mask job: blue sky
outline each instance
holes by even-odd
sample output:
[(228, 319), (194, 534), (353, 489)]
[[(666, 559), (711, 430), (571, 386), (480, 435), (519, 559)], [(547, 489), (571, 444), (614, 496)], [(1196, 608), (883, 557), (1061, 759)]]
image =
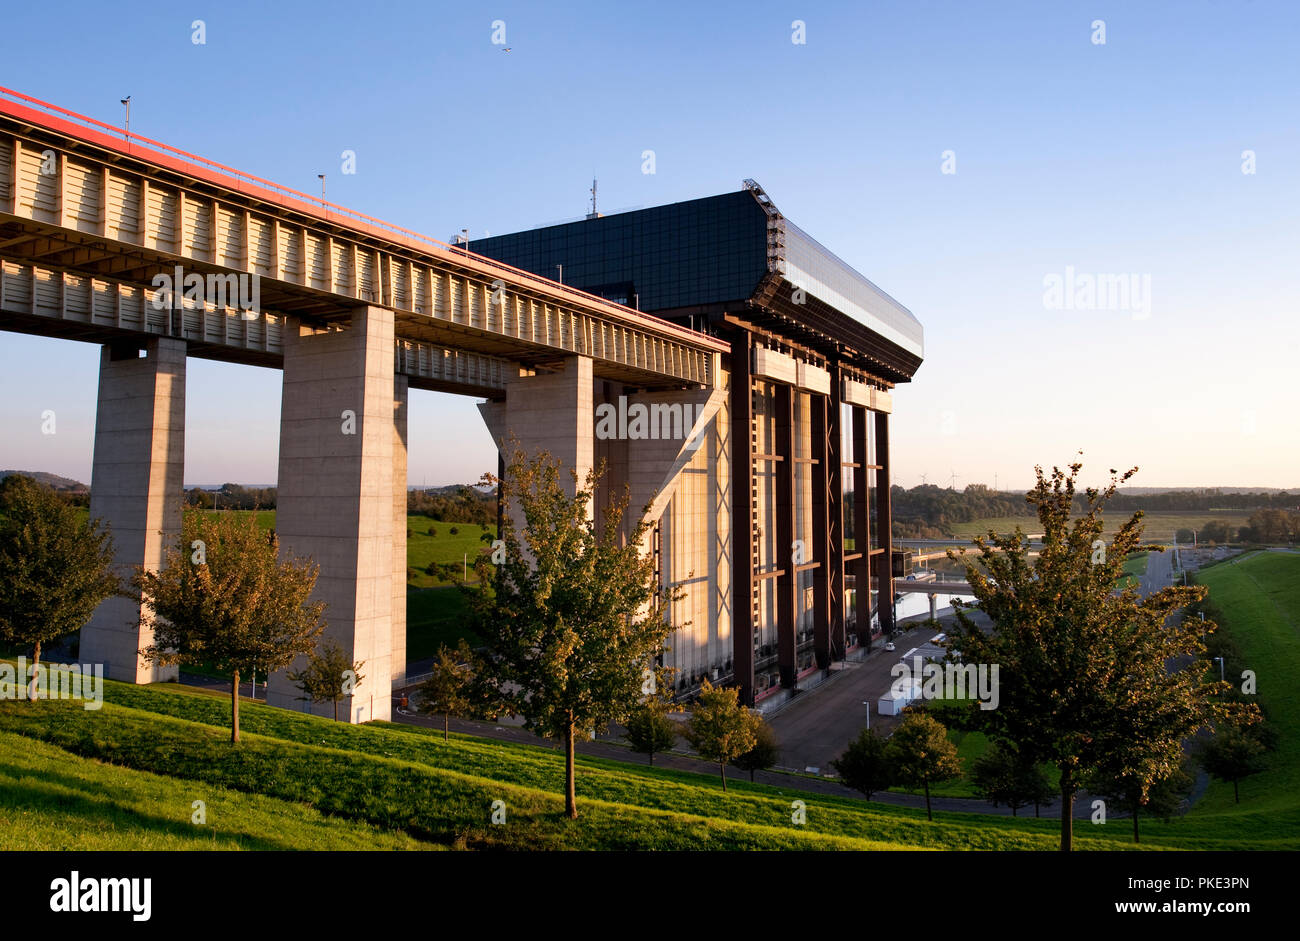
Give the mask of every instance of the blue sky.
[[(1035, 464), (1067, 463), (1080, 448), (1091, 477), (1111, 466), (1142, 466), (1135, 485), (1300, 486), (1297, 352), (1300, 348), (1300, 129), (1299, 5), (1279, 2), (797, 3), (731, 4), (153, 3), (24, 5), (6, 10), (0, 84), (103, 120), (121, 121), (120, 97), (132, 95), (132, 130), (310, 193), (326, 172), (329, 199), (443, 239), (466, 226), (476, 238), (582, 215), (594, 171), (603, 211), (655, 205), (738, 189), (743, 178), (756, 178), (788, 217), (907, 306), (926, 327), (926, 363), (894, 397), (896, 483), (945, 482), (1029, 486)], [(0, 334), (0, 466), (48, 470), (90, 481), (98, 351), (92, 345)], [(279, 372), (189, 360), (186, 482), (271, 483), (276, 474)], [(412, 392), (410, 484), (470, 481), (496, 466), (493, 447), (470, 398)], [(1146, 310), (1049, 309), (1043, 279), (1067, 271), (1150, 278)], [(40, 412), (56, 410), (57, 434), (41, 435)], [(492, 21), (504, 20), (508, 53), (492, 43)], [(356, 151), (356, 175), (340, 173), (343, 150)], [(205, 21), (206, 44), (191, 42), (193, 20)], [(804, 21), (806, 43), (792, 43), (792, 21)], [(642, 173), (643, 150), (655, 151), (655, 173)], [(1105, 44), (1094, 43), (1093, 20), (1105, 21)], [(1245, 150), (1254, 151), (1256, 173), (1242, 173)], [(944, 151), (954, 152), (956, 173), (942, 173)], [(58, 23), (58, 55), (47, 40)]]

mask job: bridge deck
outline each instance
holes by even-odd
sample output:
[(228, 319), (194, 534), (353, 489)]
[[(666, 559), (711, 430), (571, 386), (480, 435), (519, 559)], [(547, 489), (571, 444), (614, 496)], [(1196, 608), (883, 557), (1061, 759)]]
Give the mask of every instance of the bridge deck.
[[(0, 87), (0, 315), (5, 328), (107, 342), (126, 333), (184, 336), (199, 355), (274, 366), (288, 316), (319, 329), (346, 322), (359, 304), (394, 309), (399, 341), (398, 366), (416, 385), (496, 395), (510, 375), (552, 369), (574, 354), (592, 357), (594, 375), (648, 388), (715, 386), (723, 344), (716, 339), (299, 192)], [(179, 265), (186, 274), (255, 276), (260, 294), (260, 311), (193, 305), (181, 312), (154, 308), (156, 275), (173, 273)]]

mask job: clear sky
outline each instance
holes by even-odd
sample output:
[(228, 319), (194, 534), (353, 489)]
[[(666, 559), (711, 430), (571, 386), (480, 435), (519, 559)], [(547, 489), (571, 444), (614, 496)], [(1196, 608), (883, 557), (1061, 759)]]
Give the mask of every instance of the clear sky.
[[(745, 177), (758, 179), (784, 214), (912, 310), (926, 329), (926, 358), (913, 383), (896, 389), (892, 439), (897, 483), (984, 483), (1027, 488), (1034, 464), (1067, 463), (1079, 448), (1093, 480), (1111, 466), (1141, 465), (1137, 486), (1300, 486), (1300, 123), (1300, 4), (1259, 0), (1164, 2), (916, 2), (394, 3), (47, 3), (9, 5), (0, 24), (0, 84), (106, 121), (121, 121), (120, 97), (132, 96), (131, 130), (310, 193), (326, 172), (329, 199), (444, 240), (466, 226), (476, 238), (581, 216), (595, 172), (601, 211), (657, 205), (738, 189)], [(0, 333), (0, 467), (48, 470), (90, 482), (98, 352), (90, 345)], [(279, 372), (190, 359), (187, 380), (186, 483), (272, 483), (276, 477)], [(495, 451), (470, 398), (411, 392), (409, 483), (466, 482), (495, 467)], [(1140, 289), (1123, 309), (1051, 300), (1051, 281), (1123, 275)], [(493, 42), (493, 20), (503, 20), (509, 52)], [(43, 410), (56, 410), (56, 434), (41, 434)], [(356, 174), (341, 173), (342, 151), (356, 151)], [(193, 43), (193, 20), (203, 19), (206, 43)], [(643, 173), (643, 151), (654, 150), (654, 174)]]

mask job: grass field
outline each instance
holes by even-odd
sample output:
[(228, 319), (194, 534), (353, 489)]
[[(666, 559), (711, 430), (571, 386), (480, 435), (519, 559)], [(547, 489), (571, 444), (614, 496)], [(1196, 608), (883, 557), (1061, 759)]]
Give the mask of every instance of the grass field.
[[(581, 817), (576, 823), (562, 818), (562, 755), (558, 750), (454, 735), (448, 744), (438, 731), (379, 723), (358, 727), (247, 702), (242, 705), (244, 742), (233, 748), (225, 726), (229, 703), (221, 696), (169, 685), (142, 687), (107, 683), (103, 710), (88, 712), (74, 702), (0, 702), (0, 736), (24, 736), (32, 747), (9, 747), (12, 738), (0, 739), (5, 752), (26, 752), (39, 765), (43, 755), (84, 792), (103, 792), (115, 807), (115, 828), (121, 835), (104, 837), (101, 845), (117, 848), (176, 838), (179, 844), (199, 847), (176, 832), (175, 816), (197, 798), (209, 801), (209, 823), (224, 819), (218, 840), (258, 831), (234, 804), (215, 819), (210, 811), (217, 796), (266, 798), (268, 809), (284, 806), (312, 812), (302, 819), (304, 828), (318, 819), (379, 828), (394, 839), (411, 839), (436, 846), (531, 849), (1054, 849), (1057, 821), (937, 812), (931, 824), (922, 811), (732, 780), (724, 794), (715, 774), (675, 771), (579, 757), (578, 790)], [(1205, 813), (1168, 824), (1144, 824), (1142, 849), (1300, 847), (1295, 827), (1262, 812)], [(0, 807), (5, 819), (36, 819), (51, 806), (40, 765), (29, 772), (0, 772)], [(1076, 844), (1081, 849), (1131, 849), (1126, 828), (1077, 825)], [(93, 813), (68, 818), (62, 840), (98, 826)], [(27, 845), (20, 828), (0, 827), (0, 848)], [(493, 800), (507, 804), (507, 825), (493, 826), (487, 821)], [(796, 797), (808, 804), (804, 827), (791, 825), (791, 800)], [(132, 804), (134, 773), (158, 784)], [(320, 840), (352, 838), (341, 831)], [(282, 832), (274, 826), (264, 831), (272, 839)]]
[[(1206, 522), (1221, 521), (1226, 523), (1234, 530), (1248, 523), (1250, 510), (1224, 510), (1199, 512), (1143, 511), (1143, 541), (1171, 543), (1178, 528), (1199, 530)], [(953, 523), (951, 528), (955, 537), (971, 538), (986, 534), (990, 528), (999, 533), (1010, 533), (1018, 526), (1029, 535), (1041, 533), (1042, 525), (1036, 516), (1027, 516), (987, 518), (964, 523)], [(1115, 532), (1131, 517), (1131, 513), (1112, 511), (1104, 515), (1104, 533), (1109, 536)]]
[[(1233, 804), (1233, 785), (1216, 781), (1188, 817), (1216, 817), (1252, 827), (1260, 817), (1275, 819), (1280, 828), (1285, 822), (1293, 831), (1300, 826), (1300, 685), (1295, 678), (1300, 674), (1300, 553), (1256, 552), (1200, 570), (1196, 579), (1209, 589), (1209, 598), (1224, 611), (1225, 629), (1241, 650), (1246, 667), (1257, 672), (1259, 702), (1279, 734), (1279, 748), (1271, 754), (1269, 770), (1240, 781), (1241, 805)], [(1241, 677), (1227, 676), (1230, 681), (1241, 683)]]
[[(438, 848), (402, 833), (325, 815), (306, 805), (125, 768), (78, 756), (48, 744), (6, 732), (0, 735), (0, 845), (7, 850), (106, 850), (257, 849), (374, 850)], [(204, 823), (194, 823), (195, 801), (203, 801)]]
[[(407, 516), (407, 564), (417, 572), (408, 576), (408, 587), (420, 589), (455, 584), (463, 580), (465, 559), (468, 559), (468, 579), (474, 581), (473, 563), (476, 557), (487, 545), (480, 540), (483, 533), (495, 538), (495, 526), (483, 527), (473, 524), (440, 522), (421, 515)], [(426, 569), (432, 563), (448, 563), (456, 565), (455, 579), (447, 580), (428, 575)], [(431, 528), (436, 530), (437, 536), (428, 535)], [(459, 530), (456, 534), (451, 533), (452, 528)]]

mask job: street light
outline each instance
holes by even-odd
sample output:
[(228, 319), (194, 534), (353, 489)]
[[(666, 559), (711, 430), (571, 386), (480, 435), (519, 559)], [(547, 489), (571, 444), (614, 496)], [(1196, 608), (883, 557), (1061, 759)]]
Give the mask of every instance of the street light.
[(1224, 674), (1224, 657), (1216, 657), (1212, 659), (1220, 664), (1221, 682), (1226, 682)]
[(563, 264), (558, 264), (556, 265), (558, 272), (558, 277), (557, 279), (560, 284), (563, 284)]
[(870, 701), (863, 701), (863, 704), (866, 708), (866, 712), (867, 720), (866, 727), (869, 731), (870, 727), (870, 713), (871, 715)]
[(130, 107), (131, 96), (127, 96), (126, 98), (120, 100), (120, 102), (125, 108), (125, 121), (124, 130), (126, 135), (129, 136), (129, 129)]

